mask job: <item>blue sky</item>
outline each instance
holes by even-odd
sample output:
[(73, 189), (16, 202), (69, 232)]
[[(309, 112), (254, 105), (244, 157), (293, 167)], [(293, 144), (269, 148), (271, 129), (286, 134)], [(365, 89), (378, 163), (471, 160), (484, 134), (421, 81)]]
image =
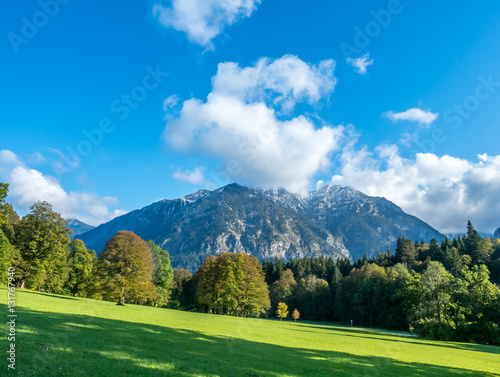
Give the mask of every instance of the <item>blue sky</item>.
[(370, 195), (384, 196), (444, 232), (462, 232), (469, 217), (481, 230), (492, 231), (500, 225), (500, 126), (500, 3), (456, 1), (358, 1), (354, 2), (242, 0), (227, 2), (194, 0), (117, 2), (113, 1), (44, 0), (2, 3), (0, 15), (0, 178), (12, 185), (10, 199), (22, 214), (34, 200), (48, 200), (66, 217), (77, 217), (94, 225), (162, 198), (177, 198), (201, 188), (213, 188), (233, 181), (264, 188), (281, 186), (302, 193), (328, 183), (350, 185)]

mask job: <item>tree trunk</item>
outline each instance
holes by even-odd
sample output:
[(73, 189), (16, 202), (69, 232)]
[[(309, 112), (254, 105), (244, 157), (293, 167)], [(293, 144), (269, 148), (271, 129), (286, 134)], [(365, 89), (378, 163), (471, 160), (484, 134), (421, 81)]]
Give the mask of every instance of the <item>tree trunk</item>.
[(437, 297), (437, 306), (438, 318), (439, 328), (441, 328), (441, 311), (440, 306), (439, 297)]
[(121, 306), (125, 305), (125, 299), (124, 295), (125, 291), (125, 287), (122, 287), (122, 291), (121, 296), (118, 301), (117, 305), (121, 305)]

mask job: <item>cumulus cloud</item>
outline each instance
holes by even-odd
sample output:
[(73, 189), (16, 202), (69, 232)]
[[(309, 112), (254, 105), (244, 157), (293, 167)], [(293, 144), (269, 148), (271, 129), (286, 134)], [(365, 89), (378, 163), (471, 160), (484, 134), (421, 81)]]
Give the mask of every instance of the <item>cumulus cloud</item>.
[(171, 5), (167, 7), (157, 2), (153, 8), (153, 15), (157, 18), (161, 25), (186, 33), (189, 40), (205, 47), (209, 49), (213, 48), (212, 40), (220, 34), (221, 34), (224, 28), (232, 25), (241, 19), (250, 17), (262, 0), (171, 0)]
[(37, 201), (46, 201), (52, 204), (55, 211), (59, 212), (65, 218), (76, 218), (91, 225), (97, 225), (127, 212), (119, 209), (110, 210), (109, 206), (118, 206), (118, 199), (111, 197), (101, 197), (93, 193), (88, 193), (66, 192), (55, 178), (43, 174), (39, 171), (27, 167), (19, 158), (16, 154), (8, 150), (2, 150), (0, 153), (0, 175), (9, 185), (9, 197), (13, 202), (15, 208), (27, 212), (32, 204)]
[(173, 178), (177, 180), (184, 181), (190, 183), (196, 184), (200, 184), (205, 182), (204, 173), (203, 174), (204, 168), (202, 167), (196, 167), (194, 171), (188, 170), (182, 170), (180, 169), (173, 174)]
[(500, 156), (481, 155), (476, 162), (445, 155), (440, 157), (434, 154), (418, 153), (413, 160), (401, 157), (397, 147), (391, 145), (377, 148), (375, 154), (364, 149), (355, 151), (352, 147), (343, 151), (341, 174), (332, 177), (332, 183), (351, 186), (371, 196), (382, 196), (394, 202), (407, 212), (418, 217), (444, 233), (465, 233), (466, 222), (470, 219), (478, 230), (485, 231), (492, 231), (500, 225)]
[(262, 58), (252, 67), (240, 68), (237, 63), (229, 62), (219, 64), (217, 73), (212, 80), (213, 89), (212, 93), (217, 95), (234, 97), (249, 103), (256, 102), (265, 102), (278, 107), (285, 112), (290, 111), (299, 101), (313, 104), (328, 96), (333, 92), (336, 82), (334, 75), (335, 62), (331, 60), (321, 61), (317, 66), (309, 64), (292, 55), (287, 55), (273, 61), (267, 58)]
[(403, 112), (397, 113), (390, 111), (386, 112), (382, 115), (390, 119), (394, 122), (401, 120), (405, 120), (410, 121), (417, 122), (421, 125), (424, 125), (428, 127), (438, 118), (439, 113), (434, 113), (422, 110), (418, 108), (412, 108)]
[(317, 172), (329, 166), (331, 153), (337, 149), (343, 136), (343, 127), (323, 126), (319, 128), (306, 116), (283, 119), (277, 111), (290, 112), (297, 103), (315, 104), (332, 93), (336, 82), (333, 75), (334, 61), (326, 60), (316, 66), (306, 63), (294, 56), (285, 56), (274, 61), (262, 58), (254, 67), (241, 68), (235, 63), (220, 63), (216, 76), (212, 79), (213, 89), (205, 101), (195, 99), (185, 100), (177, 118), (168, 121), (163, 136), (172, 146), (183, 151), (207, 153), (224, 161), (224, 171), (230, 179), (261, 187), (284, 187), (294, 191), (307, 191), (312, 179)]
[(356, 72), (360, 74), (366, 74), (368, 66), (373, 65), (374, 60), (370, 58), (369, 53), (368, 53), (363, 56), (358, 58), (352, 59), (354, 58), (347, 58), (346, 61), (355, 68)]

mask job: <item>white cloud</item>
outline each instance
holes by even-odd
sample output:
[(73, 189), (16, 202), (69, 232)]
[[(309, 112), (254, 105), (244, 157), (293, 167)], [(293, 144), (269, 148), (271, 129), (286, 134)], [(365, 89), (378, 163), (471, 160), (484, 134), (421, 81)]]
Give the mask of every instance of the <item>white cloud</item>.
[(3, 165), (17, 165), (21, 164), (21, 162), (16, 154), (9, 150), (0, 150), (0, 166)]
[(43, 174), (39, 171), (28, 167), (12, 152), (8, 150), (2, 150), (0, 153), (0, 175), (9, 185), (9, 199), (12, 200), (15, 208), (27, 212), (32, 204), (36, 201), (46, 201), (52, 204), (55, 211), (59, 212), (65, 218), (76, 218), (91, 225), (97, 225), (127, 212), (119, 209), (110, 210), (109, 207), (118, 205), (118, 199), (111, 197), (101, 197), (93, 193), (88, 193), (66, 192), (55, 178)]
[(180, 169), (173, 174), (173, 178), (177, 180), (188, 182), (194, 184), (200, 184), (204, 182), (205, 182), (204, 173), (203, 174), (204, 168), (202, 167), (196, 167), (194, 171), (186, 170), (180, 170)]
[(212, 79), (213, 89), (205, 102), (195, 99), (185, 101), (177, 118), (167, 122), (164, 137), (172, 146), (185, 151), (207, 153), (224, 161), (224, 168), (230, 180), (266, 188), (275, 187), (284, 187), (294, 191), (304, 191), (309, 188), (311, 180), (317, 172), (329, 166), (331, 153), (336, 150), (343, 135), (343, 127), (324, 126), (318, 129), (311, 120), (303, 116), (287, 119), (278, 118), (275, 107), (290, 112), (297, 103), (303, 102), (315, 104), (332, 93), (336, 81), (333, 75), (334, 62), (330, 60), (321, 62), (318, 66), (310, 65), (293, 56), (286, 56), (273, 62), (262, 58), (254, 67), (240, 68), (234, 63), (220, 63), (217, 75)]
[(261, 0), (171, 0), (171, 7), (166, 7), (157, 2), (153, 8), (153, 14), (163, 26), (172, 28), (186, 33), (189, 40), (193, 42), (201, 45), (209, 49), (213, 48), (212, 40), (220, 34), (221, 34), (224, 28), (232, 25), (242, 18), (250, 17), (253, 12), (261, 2)]
[(438, 117), (439, 113), (434, 113), (422, 110), (418, 108), (412, 108), (403, 112), (397, 113), (391, 111), (385, 112), (383, 115), (388, 118), (395, 122), (401, 120), (405, 120), (410, 121), (417, 122), (422, 125), (429, 127)]
[(365, 149), (358, 151), (350, 148), (343, 151), (341, 174), (332, 177), (332, 183), (351, 186), (369, 195), (385, 197), (400, 206), (405, 211), (422, 219), (442, 232), (449, 233), (465, 232), (466, 221), (470, 219), (478, 230), (485, 231), (492, 231), (500, 225), (500, 156), (480, 155), (478, 161), (474, 162), (446, 155), (439, 157), (434, 154), (417, 154), (414, 160), (403, 158), (395, 145), (378, 147), (375, 154), (369, 152)]
[(349, 58), (346, 59), (346, 62), (350, 64), (355, 68), (357, 73), (362, 74), (366, 74), (368, 66), (373, 65), (374, 60), (369, 58), (369, 53), (368, 53), (363, 56), (355, 59)]
[(269, 58), (262, 58), (252, 67), (240, 68), (237, 63), (229, 62), (219, 64), (217, 73), (212, 80), (213, 89), (212, 93), (217, 95), (234, 97), (249, 103), (260, 102), (265, 102), (279, 107), (286, 112), (291, 110), (297, 103), (302, 102), (313, 104), (330, 95), (336, 84), (336, 79), (334, 75), (335, 62), (331, 60), (324, 60), (316, 66), (307, 63), (292, 55), (286, 55), (271, 62)]

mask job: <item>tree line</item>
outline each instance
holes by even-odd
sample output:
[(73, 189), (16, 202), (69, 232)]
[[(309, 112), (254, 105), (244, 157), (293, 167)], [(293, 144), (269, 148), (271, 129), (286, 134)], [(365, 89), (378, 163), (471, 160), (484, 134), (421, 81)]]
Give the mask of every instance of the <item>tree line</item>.
[(47, 292), (99, 299), (114, 300), (122, 304), (127, 300), (128, 302), (161, 306), (168, 304), (173, 274), (168, 252), (160, 248), (152, 241), (146, 242), (132, 232), (120, 231), (106, 244), (106, 248), (98, 257), (94, 250), (88, 250), (81, 239), (71, 240), (72, 231), (65, 220), (46, 202), (36, 202), (30, 208), (30, 212), (21, 218), (5, 200), (8, 190), (8, 184), (0, 184), (0, 284), (5, 285), (8, 281), (8, 267), (15, 267), (15, 280), (17, 287)]
[[(493, 241), (489, 238), (481, 238), (469, 221), (466, 235), (444, 240), (440, 243), (433, 239), (428, 243), (399, 238), (394, 255), (389, 250), (369, 260), (366, 256), (354, 262), (346, 258), (334, 260), (330, 257), (320, 257), (299, 259), (286, 262), (278, 259), (262, 262), (262, 268), (269, 292), (270, 304), (262, 307), (261, 315), (282, 318), (288, 316), (288, 308), (294, 308), (294, 317), (317, 321), (330, 320), (353, 323), (359, 326), (371, 326), (401, 330), (410, 330), (428, 338), (500, 345), (500, 239)], [(224, 302), (223, 296), (233, 290), (224, 288), (224, 273), (206, 274), (208, 266), (213, 266), (227, 258), (237, 258), (235, 254), (223, 254), (218, 257), (209, 257), (195, 275), (184, 269), (175, 269), (169, 307), (177, 309), (236, 315), (240, 315), (237, 310), (225, 310), (222, 304), (217, 310), (215, 302)], [(200, 301), (200, 287), (211, 293)]]
[(169, 254), (152, 241), (146, 242), (132, 232), (120, 231), (110, 239), (99, 257), (80, 240), (71, 240), (71, 231), (63, 218), (46, 202), (36, 202), (22, 219), (5, 201), (8, 185), (0, 183), (0, 283), (6, 284), (8, 267), (15, 267), (16, 284), (21, 288), (114, 301), (118, 304), (132, 303), (192, 311), (241, 316), (286, 318), (290, 307), (293, 319), (353, 321), (356, 325), (415, 331), (423, 336), (436, 339), (500, 344), (500, 241), (481, 237), (469, 221), (466, 235), (438, 242), (433, 239), (428, 243), (399, 238), (394, 255), (388, 250), (371, 259), (364, 257), (354, 262), (346, 258), (335, 260), (330, 257), (320, 257), (283, 261), (277, 259), (260, 262), (253, 256), (243, 253), (222, 253), (216, 256), (208, 256), (194, 275), (186, 269), (172, 269)]

